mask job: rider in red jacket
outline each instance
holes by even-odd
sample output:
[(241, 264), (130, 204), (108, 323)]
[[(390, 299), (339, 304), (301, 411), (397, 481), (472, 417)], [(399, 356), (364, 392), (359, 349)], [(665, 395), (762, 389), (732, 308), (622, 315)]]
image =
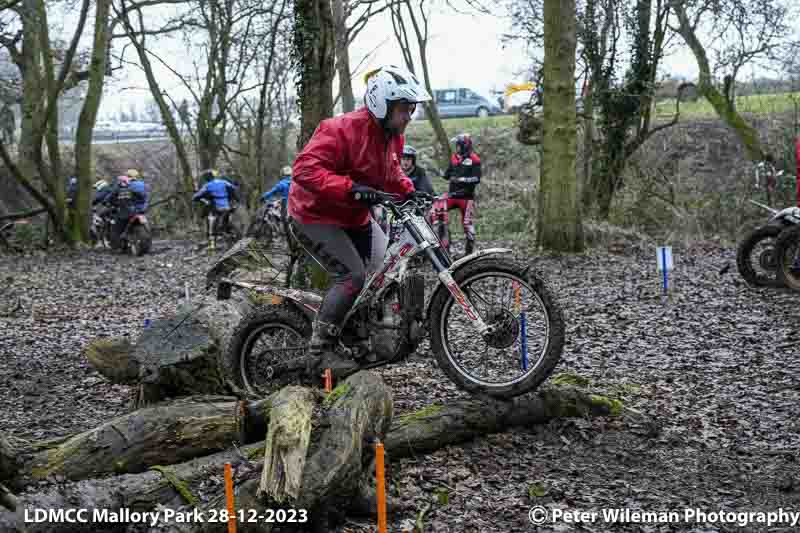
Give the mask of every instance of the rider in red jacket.
[(314, 323), (309, 353), (321, 358), (319, 366), (332, 368), (336, 372), (346, 373), (357, 366), (353, 361), (342, 359), (336, 351), (343, 320), (363, 286), (368, 272), (377, 270), (382, 264), (387, 244), (387, 237), (370, 215), (370, 207), (379, 203), (378, 190), (406, 197), (416, 194), (413, 183), (401, 170), (399, 159), (404, 143), (403, 133), (415, 110), (417, 103), (431, 100), (430, 96), (410, 71), (393, 66), (386, 66), (367, 74), (366, 107), (322, 122), (296, 159), (293, 168), (293, 184), (289, 194), (288, 206), (292, 230), (305, 251), (332, 275), (333, 285), (326, 295)]

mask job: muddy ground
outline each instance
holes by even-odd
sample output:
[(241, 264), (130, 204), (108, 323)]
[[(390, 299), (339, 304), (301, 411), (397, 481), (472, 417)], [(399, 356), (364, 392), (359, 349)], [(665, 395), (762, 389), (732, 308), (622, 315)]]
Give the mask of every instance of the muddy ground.
[[(734, 250), (711, 242), (675, 247), (675, 267), (669, 299), (662, 296), (653, 247), (629, 248), (624, 256), (601, 250), (578, 256), (529, 257), (559, 295), (567, 320), (567, 344), (556, 373), (572, 373), (588, 378), (592, 390), (621, 399), (626, 409), (620, 417), (556, 420), (544, 426), (518, 429), (392, 464), (393, 483), (399, 488), (401, 512), (392, 517), (389, 531), (409, 530), (424, 508), (425, 532), (598, 531), (790, 531), (791, 523), (770, 526), (752, 522), (743, 527), (711, 516), (707, 521), (633, 525), (607, 524), (600, 515), (593, 523), (573, 524), (548, 520), (537, 529), (527, 517), (532, 506), (571, 511), (599, 511), (605, 508), (683, 512), (687, 507), (707, 513), (800, 510), (800, 471), (797, 460), (800, 443), (798, 295), (781, 290), (750, 288), (736, 273)], [(111, 385), (91, 368), (80, 352), (88, 340), (98, 336), (136, 336), (147, 319), (170, 313), (183, 299), (186, 283), (193, 295), (202, 290), (204, 269), (211, 260), (186, 241), (157, 242), (154, 254), (137, 259), (104, 252), (53, 252), (23, 257), (0, 257), (1, 311), (21, 307), (0, 321), (0, 432), (34, 440), (83, 431), (127, 410), (128, 387)], [(427, 341), (408, 363), (379, 371), (392, 387), (398, 415), (425, 404), (462, 396), (428, 357)], [(359, 519), (342, 526), (338, 531), (376, 531), (374, 523)]]

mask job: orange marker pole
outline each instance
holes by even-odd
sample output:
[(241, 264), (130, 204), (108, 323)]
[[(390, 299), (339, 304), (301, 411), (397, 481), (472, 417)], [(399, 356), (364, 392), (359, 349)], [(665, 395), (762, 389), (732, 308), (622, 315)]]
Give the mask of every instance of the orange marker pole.
[(377, 481), (376, 486), (378, 521), (378, 529), (379, 533), (387, 533), (386, 503), (385, 486), (384, 453), (384, 445), (379, 440), (376, 444), (376, 475)]
[(516, 281), (515, 280), (512, 284), (513, 287), (515, 292), (515, 311), (519, 313), (520, 307), (520, 288), (521, 290), (520, 284)]
[(331, 392), (332, 390), (332, 373), (330, 368), (326, 368), (324, 372), (324, 383), (325, 391), (327, 392)]
[(236, 533), (236, 520), (234, 502), (234, 500), (232, 470), (230, 463), (225, 463), (224, 468), (225, 488), (228, 516), (228, 533)]

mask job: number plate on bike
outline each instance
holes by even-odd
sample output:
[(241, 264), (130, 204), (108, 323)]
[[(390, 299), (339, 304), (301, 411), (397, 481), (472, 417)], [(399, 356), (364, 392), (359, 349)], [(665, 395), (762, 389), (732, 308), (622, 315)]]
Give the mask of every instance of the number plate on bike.
[(437, 238), (430, 227), (427, 223), (424, 218), (418, 215), (412, 215), (410, 219), (415, 228), (419, 231), (422, 237), (427, 241), (434, 243), (438, 242)]

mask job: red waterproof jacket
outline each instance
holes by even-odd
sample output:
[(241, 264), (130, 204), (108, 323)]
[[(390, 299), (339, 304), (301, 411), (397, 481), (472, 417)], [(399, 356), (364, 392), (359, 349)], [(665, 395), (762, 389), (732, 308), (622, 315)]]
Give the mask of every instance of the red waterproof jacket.
[(383, 129), (364, 108), (333, 118), (322, 121), (302, 151), (296, 158), (293, 167), (292, 186), (289, 193), (288, 204), (289, 214), (299, 222), (305, 224), (330, 224), (342, 227), (359, 227), (369, 223), (370, 211), (366, 205), (353, 199), (350, 191), (354, 184), (366, 185), (375, 189), (405, 196), (414, 190), (413, 182), (404, 174), (400, 166), (398, 154), (402, 153), (404, 136), (394, 136), (387, 141)]

